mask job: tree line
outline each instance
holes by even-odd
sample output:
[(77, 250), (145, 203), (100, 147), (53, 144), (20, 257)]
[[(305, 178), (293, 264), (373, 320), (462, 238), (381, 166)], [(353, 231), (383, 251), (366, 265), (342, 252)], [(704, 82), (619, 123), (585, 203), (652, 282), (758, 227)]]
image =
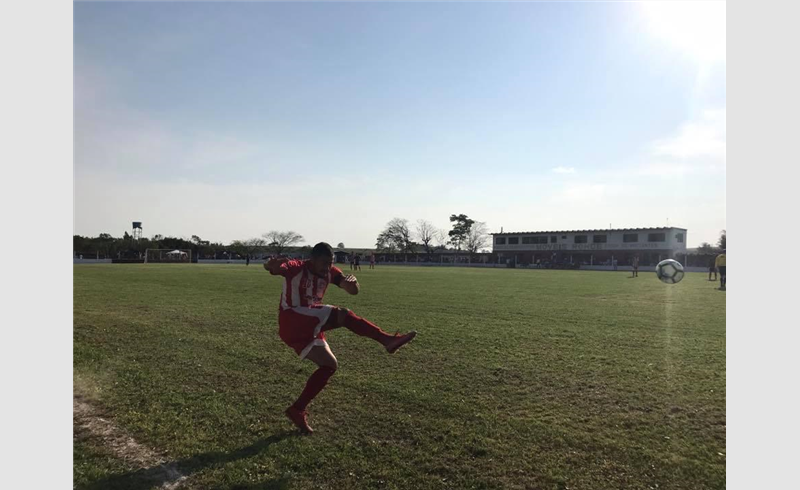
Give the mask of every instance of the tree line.
[(169, 249), (192, 250), (193, 257), (216, 258), (220, 259), (253, 256), (259, 254), (283, 254), (289, 251), (304, 252), (306, 248), (310, 253), (311, 247), (297, 247), (304, 239), (301, 235), (293, 231), (270, 231), (258, 237), (244, 240), (234, 240), (229, 245), (205, 240), (194, 234), (190, 239), (158, 235), (149, 238), (143, 237), (137, 241), (126, 231), (122, 237), (114, 237), (107, 233), (102, 233), (96, 237), (73, 236), (73, 254), (91, 257), (100, 255), (104, 258), (137, 258), (143, 255), (147, 249)]
[(720, 252), (726, 249), (726, 230), (721, 230), (719, 238), (715, 246), (707, 242), (703, 242), (697, 249), (697, 254), (715, 254)]
[(478, 252), (488, 246), (489, 242), (488, 228), (485, 223), (476, 221), (463, 214), (452, 214), (449, 219), (453, 227), (449, 230), (439, 229), (427, 220), (419, 219), (414, 225), (410, 225), (408, 219), (394, 218), (388, 222), (377, 238), (376, 243), (377, 252), (392, 253), (414, 253), (419, 251), (431, 254), (438, 251), (446, 250), (449, 246), (458, 251), (463, 251), (473, 254)]
[[(73, 251), (76, 256), (83, 255), (87, 257), (100, 256), (104, 258), (137, 258), (143, 255), (147, 249), (170, 249), (191, 250), (194, 257), (222, 259), (270, 254), (282, 255), (290, 252), (308, 254), (312, 248), (308, 245), (302, 245), (305, 239), (298, 232), (273, 230), (256, 237), (232, 241), (229, 245), (203, 239), (193, 234), (190, 239), (169, 236), (157, 235), (136, 240), (126, 231), (122, 237), (114, 237), (106, 232), (94, 237), (73, 235)], [(489, 245), (488, 229), (485, 223), (476, 221), (463, 214), (454, 214), (449, 217), (452, 224), (451, 230), (439, 229), (427, 220), (421, 219), (411, 226), (407, 219), (393, 218), (377, 237), (376, 250), (386, 253), (406, 253), (425, 252), (429, 254), (450, 248), (475, 254)], [(344, 242), (338, 242), (338, 248), (344, 249)]]

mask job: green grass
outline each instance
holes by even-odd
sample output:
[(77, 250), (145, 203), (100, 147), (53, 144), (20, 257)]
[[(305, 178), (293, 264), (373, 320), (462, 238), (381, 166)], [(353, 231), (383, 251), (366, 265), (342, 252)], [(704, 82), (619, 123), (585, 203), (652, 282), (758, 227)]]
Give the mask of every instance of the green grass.
[[(725, 295), (702, 274), (690, 274), (677, 286), (661, 284), (651, 272), (630, 280), (624, 272), (388, 267), (358, 273), (363, 292), (355, 298), (331, 287), (325, 302), (346, 306), (390, 331), (417, 329), (416, 341), (391, 357), (375, 342), (342, 329), (330, 333), (329, 341), (341, 368), (310, 408), (313, 437), (296, 437), (282, 412), (298, 395), (314, 366), (296, 356), (277, 336), (277, 311), (281, 282), (258, 266), (188, 265), (83, 265), (74, 267), (74, 379), (138, 441), (164, 451), (190, 477), (185, 488), (253, 489), (258, 488), (325, 489), (373, 488), (534, 489), (621, 488), (698, 489), (725, 488)], [(74, 476), (77, 488), (145, 488), (135, 472), (90, 440), (76, 439)]]

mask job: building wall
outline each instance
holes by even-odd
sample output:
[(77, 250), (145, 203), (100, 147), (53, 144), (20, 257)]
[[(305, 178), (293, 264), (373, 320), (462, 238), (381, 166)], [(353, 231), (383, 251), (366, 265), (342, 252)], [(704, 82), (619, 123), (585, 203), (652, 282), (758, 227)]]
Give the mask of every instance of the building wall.
[[(537, 253), (554, 252), (585, 252), (589, 253), (606, 251), (625, 252), (669, 251), (673, 253), (686, 253), (687, 230), (678, 228), (663, 228), (665, 229), (648, 230), (644, 229), (634, 230), (605, 231), (599, 230), (584, 233), (578, 232), (560, 233), (554, 234), (532, 233), (493, 235), (493, 252), (497, 253), (510, 252), (533, 252)], [(654, 233), (664, 233), (666, 240), (658, 242), (648, 242), (648, 235)], [(524, 237), (547, 237), (547, 243), (523, 243)], [(638, 234), (638, 242), (625, 242), (623, 237), (627, 234)], [(606, 243), (594, 243), (594, 235), (606, 235)], [(574, 243), (577, 235), (586, 235), (586, 243)], [(518, 244), (509, 244), (508, 240), (513, 237), (518, 237)], [(507, 240), (505, 244), (497, 244), (497, 237), (503, 237)], [(683, 239), (680, 243), (677, 238), (677, 234), (683, 234)]]

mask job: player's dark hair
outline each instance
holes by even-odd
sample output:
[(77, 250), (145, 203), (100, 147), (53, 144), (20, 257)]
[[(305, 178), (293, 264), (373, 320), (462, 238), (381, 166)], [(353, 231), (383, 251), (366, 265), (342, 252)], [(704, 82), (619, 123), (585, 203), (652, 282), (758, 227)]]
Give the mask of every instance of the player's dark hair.
[(311, 252), (311, 258), (322, 257), (333, 257), (333, 251), (331, 245), (325, 242), (321, 242), (316, 244), (313, 248)]

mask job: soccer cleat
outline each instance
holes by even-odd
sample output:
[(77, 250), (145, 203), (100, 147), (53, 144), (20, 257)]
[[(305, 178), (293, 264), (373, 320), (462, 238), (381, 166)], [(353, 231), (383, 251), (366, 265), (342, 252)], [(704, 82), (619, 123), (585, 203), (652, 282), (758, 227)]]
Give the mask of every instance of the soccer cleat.
[(291, 406), (286, 410), (285, 414), (300, 431), (306, 434), (310, 434), (313, 433), (313, 429), (308, 425), (307, 416), (307, 411), (298, 409), (293, 406)]
[(405, 345), (415, 338), (417, 331), (412, 331), (403, 335), (395, 334), (394, 339), (386, 346), (386, 350), (391, 354), (395, 353), (398, 349)]

